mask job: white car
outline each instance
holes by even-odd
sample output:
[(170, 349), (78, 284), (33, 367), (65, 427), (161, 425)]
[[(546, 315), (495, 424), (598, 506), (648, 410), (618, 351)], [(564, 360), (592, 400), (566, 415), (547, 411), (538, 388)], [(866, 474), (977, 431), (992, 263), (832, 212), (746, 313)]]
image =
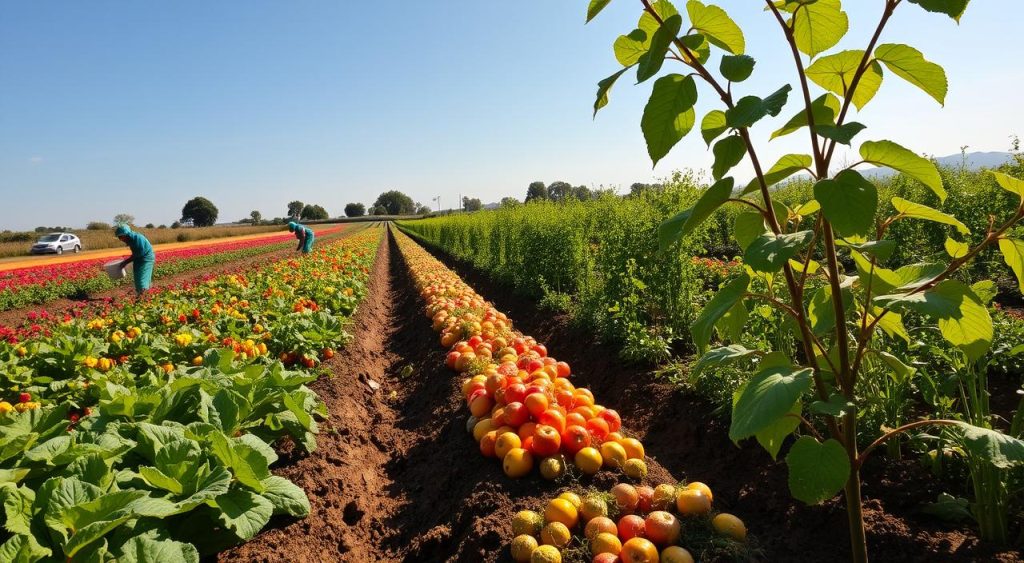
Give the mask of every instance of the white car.
[(51, 253), (62, 254), (66, 251), (80, 252), (82, 245), (80, 239), (76, 235), (69, 233), (50, 233), (39, 238), (30, 250), (30, 254), (38, 254)]

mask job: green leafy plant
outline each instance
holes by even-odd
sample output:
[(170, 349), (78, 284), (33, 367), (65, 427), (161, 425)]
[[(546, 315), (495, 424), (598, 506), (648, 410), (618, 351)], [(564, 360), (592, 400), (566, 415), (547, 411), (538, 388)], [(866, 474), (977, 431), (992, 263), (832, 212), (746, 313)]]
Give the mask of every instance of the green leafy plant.
[[(850, 21), (839, 0), (765, 0), (764, 11), (781, 31), (780, 52), (793, 59), (798, 80), (764, 96), (735, 94), (736, 89), (756, 68), (756, 60), (745, 53), (744, 33), (721, 7), (689, 0), (683, 14), (667, 0), (641, 0), (642, 12), (636, 29), (616, 39), (613, 52), (623, 68), (598, 83), (595, 113), (608, 103), (609, 92), (617, 79), (634, 68), (638, 84), (657, 76), (666, 61), (680, 65), (686, 72), (657, 77), (640, 122), (650, 157), (655, 164), (697, 125), (698, 83), (725, 105), (700, 119), (700, 134), (714, 153), (713, 184), (695, 204), (663, 223), (658, 234), (663, 249), (673, 246), (727, 202), (745, 207), (735, 218), (733, 235), (743, 251), (744, 271), (723, 286), (690, 327), (704, 367), (753, 362), (753, 375), (735, 395), (730, 435), (734, 442), (754, 437), (775, 457), (789, 434), (802, 433), (786, 453), (791, 493), (803, 502), (816, 503), (845, 492), (854, 561), (868, 560), (862, 508), (860, 470), (868, 454), (888, 440), (921, 426), (953, 426), (970, 454), (992, 467), (1005, 468), (1024, 462), (1024, 442), (993, 430), (990, 420), (920, 420), (892, 429), (861, 451), (857, 442), (862, 378), (906, 369), (905, 362), (876, 346), (878, 334), (906, 335), (901, 316), (910, 312), (922, 316), (973, 363), (987, 353), (993, 339), (992, 319), (977, 290), (952, 276), (986, 248), (997, 245), (1020, 283), (1024, 286), (1024, 243), (1006, 235), (1024, 215), (1024, 182), (995, 172), (995, 181), (1020, 201), (1008, 216), (992, 222), (980, 238), (954, 216), (922, 203), (893, 196), (891, 216), (881, 216), (878, 189), (855, 169), (863, 164), (889, 167), (925, 185), (942, 203), (947, 195), (940, 174), (932, 162), (888, 139), (859, 143), (860, 161), (834, 172), (832, 164), (838, 144), (849, 145), (866, 126), (851, 119), (852, 112), (861, 110), (878, 93), (886, 71), (906, 80), (942, 104), (948, 87), (944, 70), (910, 45), (878, 43), (895, 10), (906, 3), (959, 20), (970, 0), (880, 0), (881, 16), (864, 49), (829, 52), (847, 33)], [(754, 302), (773, 306), (784, 313), (795, 351), (755, 354), (739, 345), (707, 350), (729, 313)], [(890, 226), (906, 221), (931, 221), (952, 229), (944, 246), (949, 253), (944, 261), (886, 268), (896, 243), (885, 237)], [(803, 106), (772, 137), (806, 131), (811, 154), (787, 154), (765, 169), (750, 135), (751, 126), (780, 114), (793, 93)], [(775, 199), (771, 187), (801, 172), (811, 175), (814, 197), (792, 208)], [(728, 171), (748, 158), (756, 178), (739, 186)], [(588, 22), (608, 4), (607, 0), (591, 0)], [(866, 368), (878, 357), (888, 370)], [(716, 67), (712, 65), (712, 50), (724, 51)], [(840, 260), (854, 265), (847, 272)]]

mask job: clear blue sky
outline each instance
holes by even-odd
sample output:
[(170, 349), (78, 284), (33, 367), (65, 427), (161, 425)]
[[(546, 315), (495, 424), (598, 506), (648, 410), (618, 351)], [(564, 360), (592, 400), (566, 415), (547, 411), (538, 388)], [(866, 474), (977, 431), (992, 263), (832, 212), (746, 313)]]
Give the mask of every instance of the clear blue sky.
[[(341, 1), (62, 1), (0, 0), (0, 193), (7, 204), (0, 228), (18, 229), (57, 224), (79, 226), (127, 211), (141, 223), (171, 223), (189, 197), (203, 194), (220, 207), (222, 220), (236, 220), (257, 209), (266, 217), (283, 215), (290, 199), (321, 204), (337, 215), (348, 201), (371, 203), (382, 190), (400, 189), (428, 206), (440, 194), (444, 208), (453, 205), (459, 193), (491, 202), (509, 194), (521, 198), (532, 179), (620, 187), (665, 176), (679, 168), (706, 168), (712, 159), (695, 131), (652, 171), (638, 123), (652, 81), (636, 87), (624, 78), (613, 90), (611, 103), (592, 121), (591, 111), (596, 81), (617, 70), (610, 43), (633, 28), (640, 13), (638, 0), (616, 0), (594, 23), (583, 26), (586, 0), (524, 0), (508, 2), (456, 0), (369, 2)], [(947, 69), (951, 86), (945, 109), (889, 72), (878, 96), (857, 119), (869, 125), (859, 140), (890, 138), (924, 154), (944, 155), (969, 150), (1007, 150), (1010, 134), (1024, 134), (1018, 37), (1022, 11), (1012, 0), (973, 1), (960, 25), (912, 5), (901, 6), (882, 41), (910, 43)], [(794, 78), (790, 59), (764, 47), (778, 41), (778, 28), (754, 0), (722, 0), (747, 34), (748, 53), (758, 58), (758, 67), (739, 92), (766, 95)], [(863, 47), (882, 0), (846, 0), (853, 27), (841, 47)], [(795, 135), (760, 148), (764, 161), (803, 148), (806, 135)], [(782, 116), (758, 129), (761, 139), (797, 110), (792, 100)], [(699, 115), (715, 106), (704, 89)]]

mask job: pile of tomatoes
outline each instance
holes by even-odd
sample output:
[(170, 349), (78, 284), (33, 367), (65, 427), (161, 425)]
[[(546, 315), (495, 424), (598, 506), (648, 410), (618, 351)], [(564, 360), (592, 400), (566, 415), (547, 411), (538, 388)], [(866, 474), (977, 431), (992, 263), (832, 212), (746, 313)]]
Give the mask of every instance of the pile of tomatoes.
[(447, 352), (446, 364), (463, 375), (462, 393), (472, 416), (468, 419), (467, 429), (478, 443), (482, 455), (502, 460), (504, 472), (510, 477), (517, 478), (530, 474), (535, 466), (545, 478), (556, 479), (574, 467), (584, 474), (594, 474), (603, 467), (623, 471), (630, 477), (641, 479), (647, 474), (644, 448), (639, 440), (624, 435), (618, 413), (597, 403), (590, 389), (575, 387), (570, 380), (572, 373), (569, 365), (550, 356), (543, 344), (514, 330), (510, 320), (474, 291), (454, 273), (405, 236), (399, 235), (399, 245), (412, 271), (414, 282), (427, 304), (425, 311)]
[(619, 483), (606, 492), (593, 491), (565, 492), (548, 502), (542, 511), (522, 510), (512, 520), (513, 540), (510, 547), (513, 560), (523, 563), (561, 563), (563, 553), (572, 553), (574, 559), (591, 558), (594, 563), (694, 563), (692, 551), (700, 553), (708, 549), (739, 552), (745, 548), (746, 528), (740, 519), (728, 513), (713, 514), (713, 493), (705, 483), (693, 482), (685, 485), (634, 486), (627, 483)]

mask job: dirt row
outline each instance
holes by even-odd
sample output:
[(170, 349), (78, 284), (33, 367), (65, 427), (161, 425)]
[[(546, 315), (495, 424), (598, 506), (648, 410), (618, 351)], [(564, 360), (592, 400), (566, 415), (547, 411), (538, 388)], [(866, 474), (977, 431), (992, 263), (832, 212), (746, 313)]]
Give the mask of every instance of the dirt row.
[[(483, 458), (465, 431), (467, 412), (459, 398), (457, 376), (444, 367), (444, 355), (430, 326), (397, 247), (390, 234), (381, 244), (367, 297), (349, 328), (355, 338), (329, 365), (333, 374), (312, 384), (331, 411), (313, 455), (286, 455), (275, 471), (295, 481), (310, 497), (312, 512), (305, 520), (275, 519), (269, 528), (251, 542), (218, 556), (217, 561), (508, 561), (509, 521), (517, 509), (537, 508), (571, 483), (554, 484), (534, 477), (516, 481), (505, 477), (498, 462)], [(512, 319), (516, 327), (546, 343), (553, 355), (572, 364), (577, 385), (589, 386), (600, 401), (621, 412), (628, 431), (646, 444), (652, 482), (686, 479), (708, 482), (715, 491), (716, 506), (746, 520), (761, 559), (768, 561), (846, 561), (848, 548), (845, 513), (839, 500), (809, 508), (790, 499), (783, 462), (771, 460), (755, 443), (736, 447), (728, 439), (726, 422), (711, 414), (711, 406), (671, 386), (654, 381), (648, 369), (623, 364), (609, 347), (595, 346), (592, 336), (572, 327), (566, 317), (540, 312), (532, 301), (517, 297), (464, 265), (438, 256)], [(912, 462), (868, 464), (865, 487), (871, 556), (877, 561), (1020, 561), (1019, 553), (986, 549), (970, 529), (952, 529), (917, 512), (943, 490)], [(579, 484), (610, 487), (617, 477), (603, 471)]]

